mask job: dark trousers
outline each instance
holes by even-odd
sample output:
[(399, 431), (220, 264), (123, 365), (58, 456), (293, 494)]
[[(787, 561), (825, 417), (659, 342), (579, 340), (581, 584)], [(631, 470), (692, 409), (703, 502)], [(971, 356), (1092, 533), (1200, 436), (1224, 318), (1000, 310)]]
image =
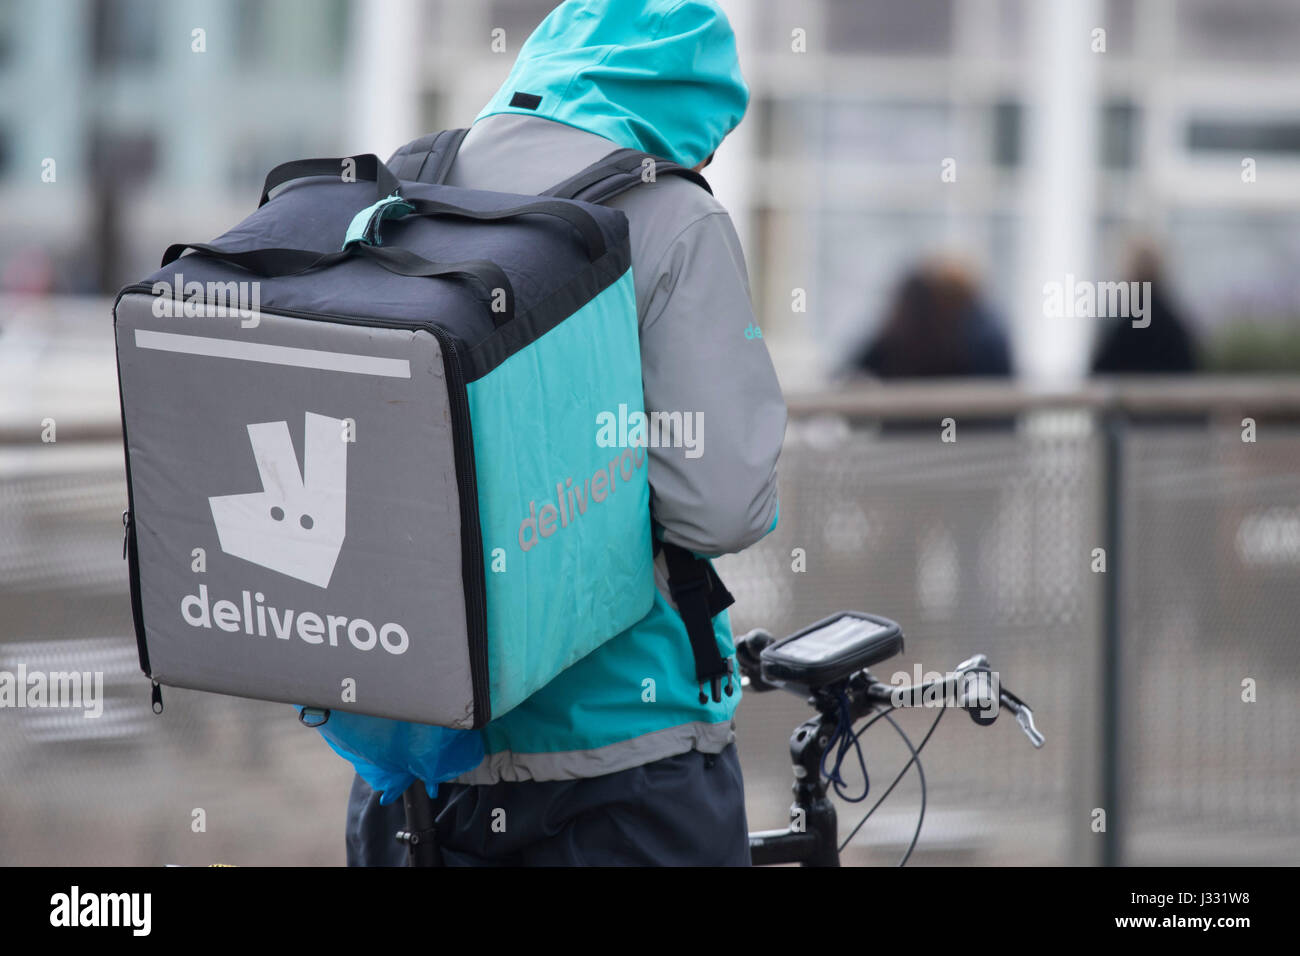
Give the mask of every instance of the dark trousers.
[[(690, 752), (611, 774), (578, 780), (507, 782), (481, 786), (441, 784), (435, 804), (435, 814), (442, 814), (437, 830), (444, 865), (485, 866), (664, 865), (750, 865), (742, 775), (734, 744), (718, 755)], [(378, 795), (357, 776), (350, 795), (347, 824), (347, 862), (349, 866), (406, 866), (406, 851), (393, 837), (404, 825), (403, 801), (381, 807)]]

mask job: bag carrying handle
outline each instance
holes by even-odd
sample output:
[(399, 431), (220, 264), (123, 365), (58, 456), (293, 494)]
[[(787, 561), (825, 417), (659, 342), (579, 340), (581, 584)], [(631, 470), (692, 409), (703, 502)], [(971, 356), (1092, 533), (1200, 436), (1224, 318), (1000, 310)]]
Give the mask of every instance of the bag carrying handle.
[[(593, 215), (576, 204), (555, 199), (542, 199), (499, 210), (477, 210), (437, 200), (403, 198), (412, 208), (412, 213), (389, 220), (398, 222), (415, 217), (436, 217), (443, 216), (480, 221), (491, 221), (511, 219), (526, 215), (548, 215), (562, 220), (571, 226), (582, 236), (590, 262), (603, 257), (607, 250), (606, 239)], [(384, 219), (375, 228), (380, 228)]]
[(508, 276), (498, 265), (486, 260), (471, 260), (449, 263), (433, 262), (404, 249), (354, 244), (342, 251), (327, 253), (288, 248), (266, 248), (232, 251), (201, 243), (184, 243), (171, 245), (164, 254), (161, 265), (165, 267), (191, 249), (206, 256), (241, 267), (264, 277), (286, 277), (337, 264), (353, 257), (369, 259), (389, 271), (403, 276), (472, 280), (485, 290), (490, 302), (495, 298), (496, 290), (501, 290), (505, 299), (503, 311), (490, 310), (496, 327), (500, 327), (513, 320), (515, 309), (514, 291)]
[[(435, 200), (405, 199), (416, 209), (409, 216), (446, 216), (482, 221), (504, 220), (530, 214), (549, 215), (567, 222), (581, 234), (590, 260), (596, 260), (605, 254), (607, 247), (603, 234), (593, 216), (579, 207), (556, 199), (548, 198), (501, 210), (484, 211)], [(267, 174), (257, 208), (268, 202), (272, 190), (295, 179), (317, 176), (340, 176), (342, 164), (349, 159), (355, 161), (357, 178), (376, 182), (376, 201), (400, 194), (399, 181), (390, 169), (373, 154), (362, 154), (350, 157), (303, 159), (280, 164)]]
[(267, 174), (258, 204), (258, 208), (268, 203), (270, 192), (277, 187), (295, 179), (318, 176), (342, 177), (343, 164), (350, 159), (356, 164), (356, 176), (358, 180), (374, 181), (376, 185), (376, 200), (382, 199), (399, 192), (399, 182), (390, 169), (373, 154), (360, 154), (348, 157), (302, 159), (279, 164)]

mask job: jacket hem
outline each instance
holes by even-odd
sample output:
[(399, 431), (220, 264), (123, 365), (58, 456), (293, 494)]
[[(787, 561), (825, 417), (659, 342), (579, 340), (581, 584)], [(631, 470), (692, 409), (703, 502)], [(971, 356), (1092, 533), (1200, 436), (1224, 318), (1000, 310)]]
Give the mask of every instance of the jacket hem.
[(531, 753), (520, 753), (508, 750), (488, 754), (478, 766), (455, 779), (456, 784), (487, 785), (502, 782), (545, 781), (588, 778), (621, 771), (694, 750), (706, 753), (719, 753), (735, 741), (734, 718), (715, 723), (699, 721), (686, 723), (593, 749)]

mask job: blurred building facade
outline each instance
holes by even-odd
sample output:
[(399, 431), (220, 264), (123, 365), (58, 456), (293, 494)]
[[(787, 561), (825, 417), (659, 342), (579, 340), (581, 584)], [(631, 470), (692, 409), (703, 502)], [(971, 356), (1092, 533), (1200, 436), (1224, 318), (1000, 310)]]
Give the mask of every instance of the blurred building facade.
[(55, 292), (106, 294), (152, 267), (164, 246), (177, 239), (209, 235), (247, 213), (264, 172), (283, 159), (336, 151), (346, 127), (344, 58), (349, 8), (346, 0), (296, 0), (160, 3), (155, 0), (15, 0), (0, 7), (0, 197), (6, 227), (0, 235), (0, 274), (10, 288), (17, 286), (21, 261), (44, 253), (56, 269)]
[[(111, 711), (100, 724), (66, 712), (27, 712), (0, 717), (0, 763), (25, 784), (1, 790), (0, 863), (339, 862), (342, 804), (351, 771), (282, 706), (169, 690), (167, 715), (154, 719), (135, 660), (119, 519), (126, 503), (107, 300), (32, 292), (103, 294), (149, 270), (170, 242), (211, 237), (249, 213), (267, 169), (293, 158), (388, 150), (425, 130), (471, 122), (551, 3), (531, 0), (9, 0), (0, 12), (0, 287), (0, 337), (0, 665), (102, 667)], [(1293, 421), (1257, 412), (1255, 395), (1212, 403), (1212, 421), (1130, 431), (1119, 486), (1107, 490), (1103, 434), (1084, 408), (1024, 410), (1014, 431), (990, 431), (948, 446), (914, 430), (887, 430), (834, 396), (793, 408), (782, 471), (783, 522), (773, 535), (722, 568), (738, 599), (734, 624), (787, 632), (838, 607), (861, 607), (905, 622), (911, 663), (939, 669), (983, 649), (1038, 708), (1050, 748), (1034, 753), (1012, 727), (945, 727), (926, 756), (933, 804), (918, 861), (1095, 863), (1100, 842), (1089, 825), (1098, 789), (1102, 582), (1088, 558), (1107, 532), (1103, 501), (1121, 501), (1126, 585), (1119, 611), (1125, 696), (1118, 761), (1129, 862), (1293, 862), (1300, 830), (1296, 712), (1300, 440)], [(1052, 259), (1084, 279), (1119, 279), (1131, 233), (1156, 236), (1174, 288), (1203, 332), (1233, 324), (1300, 325), (1295, 253), (1300, 252), (1300, 77), (1293, 68), (1300, 9), (1292, 0), (798, 0), (720, 0), (733, 16), (753, 94), (751, 112), (708, 173), (744, 238), (759, 318), (787, 391), (814, 388), (875, 329), (902, 273), (936, 251), (975, 260), (992, 307), (1009, 320), (1021, 374), (1086, 367), (1090, 326), (1047, 325), (1040, 293)], [(789, 798), (788, 734), (806, 711), (793, 697), (748, 694), (739, 723), (753, 826), (783, 825)], [(910, 778), (853, 846), (856, 861), (893, 862), (910, 837), (918, 795)], [(967, 409), (970, 395), (915, 393), (895, 417), (934, 422), (937, 408)], [(907, 760), (901, 748), (872, 738), (873, 775)], [(1260, 442), (1244, 444), (1238, 424), (1247, 412), (1260, 417)], [(1241, 679), (1264, 676), (1259, 704), (1243, 705)], [(58, 420), (59, 443), (40, 444), (38, 422)], [(210, 811), (210, 833), (190, 831), (192, 807)], [(793, 550), (807, 552), (811, 574), (792, 573)], [(56, 160), (56, 181), (42, 182), (43, 160)], [(1105, 29), (1105, 53), (1090, 49), (1097, 28)]]
[[(769, 339), (776, 335), (789, 385), (811, 385), (875, 329), (899, 275), (925, 254), (956, 252), (976, 261), (996, 310), (1008, 317), (1022, 375), (1059, 369), (1083, 375), (1095, 327), (1049, 326), (1037, 307), (1043, 282), (1059, 278), (1045, 248), (1082, 278), (1119, 279), (1124, 240), (1149, 235), (1165, 246), (1171, 280), (1205, 331), (1236, 321), (1300, 325), (1300, 279), (1290, 267), (1300, 250), (1300, 88), (1293, 52), (1300, 39), (1300, 7), (1289, 0), (1081, 0), (1074, 4), (1038, 4), (1028, 0), (722, 0), (735, 23), (753, 96), (750, 114), (711, 171), (749, 250), (754, 295)], [(285, 159), (359, 151), (384, 152), (428, 128), (468, 123), (505, 74), (523, 40), (553, 4), (547, 0), (15, 0), (0, 10), (0, 197), (7, 227), (0, 236), (0, 278), (12, 291), (48, 258), (59, 291), (102, 292), (140, 272), (176, 239), (205, 238), (246, 213), (264, 170)], [(46, 159), (57, 162), (57, 183), (40, 180)]]

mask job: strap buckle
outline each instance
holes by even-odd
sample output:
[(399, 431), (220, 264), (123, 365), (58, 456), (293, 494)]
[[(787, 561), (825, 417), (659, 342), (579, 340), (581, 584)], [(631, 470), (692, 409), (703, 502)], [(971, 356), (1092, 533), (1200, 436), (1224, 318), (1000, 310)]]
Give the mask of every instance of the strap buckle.
[[(704, 683), (700, 683), (700, 697), (698, 701), (702, 704), (706, 704), (710, 696), (714, 703), (721, 703), (723, 691), (728, 698), (734, 694), (733, 669), (733, 657), (727, 657), (721, 660), (725, 668), (725, 672), (714, 674), (708, 681), (711, 694), (705, 694)], [(721, 682), (725, 673), (726, 683), (725, 689)]]
[[(723, 692), (722, 677), (727, 679), (726, 692), (729, 697), (734, 693), (732, 658), (721, 657), (711, 619), (735, 602), (706, 559), (698, 558), (688, 550), (666, 542), (658, 542), (667, 564), (669, 589), (687, 631), (693, 654), (697, 681), (700, 689), (700, 704), (706, 704), (711, 696), (715, 703), (721, 703)], [(706, 683), (712, 694), (705, 693)]]

